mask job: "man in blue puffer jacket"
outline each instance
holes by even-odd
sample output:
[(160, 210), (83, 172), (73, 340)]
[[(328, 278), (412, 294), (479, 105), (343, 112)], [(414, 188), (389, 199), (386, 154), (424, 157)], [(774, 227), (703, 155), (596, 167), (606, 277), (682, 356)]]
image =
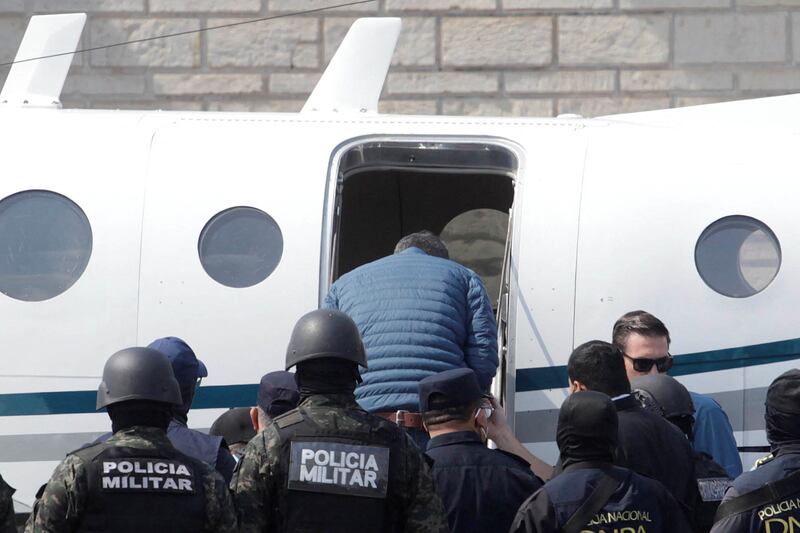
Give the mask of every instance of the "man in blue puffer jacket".
[(468, 367), (475, 371), (482, 389), (488, 390), (498, 366), (496, 323), (485, 287), (476, 273), (450, 260), (446, 246), (437, 236), (427, 230), (406, 236), (398, 242), (394, 254), (364, 265), (346, 274), (334, 283), (325, 299), (323, 307), (342, 310), (358, 324), (368, 356), (369, 369), (362, 370), (363, 381), (356, 390), (356, 399), (364, 409), (406, 427), (419, 445), (427, 442), (427, 434), (423, 429), (419, 412), (417, 383), (425, 377), (450, 369)]

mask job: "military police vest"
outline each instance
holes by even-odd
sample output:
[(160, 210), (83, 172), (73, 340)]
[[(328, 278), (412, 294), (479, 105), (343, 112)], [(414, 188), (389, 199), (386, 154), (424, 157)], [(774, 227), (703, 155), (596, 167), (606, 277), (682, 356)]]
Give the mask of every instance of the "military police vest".
[(357, 421), (357, 429), (346, 431), (335, 428), (324, 428), (312, 421), (303, 407), (276, 418), (274, 422), (281, 440), (281, 452), (280, 471), (276, 478), (281, 485), (273, 488), (279, 496), (278, 513), (281, 523), (278, 531), (301, 533), (390, 532), (399, 530), (402, 497), (398, 492), (400, 481), (406, 477), (401, 434), (384, 426), (385, 422), (359, 410), (342, 409), (342, 415)]
[(86, 510), (77, 530), (81, 532), (117, 532), (124, 533), (166, 531), (175, 532), (198, 532), (203, 530), (206, 517), (204, 483), (202, 472), (197, 466), (194, 460), (175, 450), (154, 450), (115, 446), (106, 442), (73, 452), (87, 464), (87, 481), (88, 489)]

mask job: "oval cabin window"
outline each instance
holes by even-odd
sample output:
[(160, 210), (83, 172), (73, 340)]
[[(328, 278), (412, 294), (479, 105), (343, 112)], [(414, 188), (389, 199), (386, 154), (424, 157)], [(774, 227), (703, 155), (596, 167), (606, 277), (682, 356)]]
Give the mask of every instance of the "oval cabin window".
[(283, 240), (281, 230), (273, 218), (263, 211), (250, 207), (235, 207), (221, 212), (211, 218), (201, 232), (198, 244), (199, 258), (204, 269), (212, 279), (228, 287), (241, 288), (253, 286), (263, 281), (275, 270), (281, 259), (283, 248)]
[(774, 280), (781, 266), (781, 250), (779, 242), (774, 233), (763, 223), (751, 217), (735, 215), (723, 218), (713, 223), (701, 234), (695, 249), (695, 262), (700, 275), (707, 285), (717, 292), (726, 296), (737, 298), (749, 297), (762, 291)]
[(91, 226), (83, 210), (69, 198), (54, 192), (42, 190), (30, 190), (17, 193), (0, 200), (0, 291), (10, 297), (18, 300), (36, 302), (52, 298), (66, 291), (80, 278), (88, 264), (91, 255), (93, 241)]

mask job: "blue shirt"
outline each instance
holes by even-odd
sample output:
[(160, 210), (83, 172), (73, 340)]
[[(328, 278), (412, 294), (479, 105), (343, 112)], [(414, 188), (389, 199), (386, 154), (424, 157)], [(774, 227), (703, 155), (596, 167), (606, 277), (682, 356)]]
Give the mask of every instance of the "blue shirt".
[(741, 474), (743, 470), (741, 460), (731, 425), (727, 416), (718, 403), (712, 397), (693, 392), (690, 393), (695, 409), (694, 440), (693, 444), (695, 451), (707, 453), (720, 465), (726, 470), (731, 478), (735, 478)]
[(434, 462), (432, 473), (437, 489), (447, 511), (450, 530), (459, 533), (504, 532), (508, 530), (521, 503), (543, 485), (542, 481), (533, 474), (528, 463), (517, 456), (500, 450), (488, 449), (475, 432), (465, 431), (449, 433), (432, 438), (428, 443), (427, 454)]

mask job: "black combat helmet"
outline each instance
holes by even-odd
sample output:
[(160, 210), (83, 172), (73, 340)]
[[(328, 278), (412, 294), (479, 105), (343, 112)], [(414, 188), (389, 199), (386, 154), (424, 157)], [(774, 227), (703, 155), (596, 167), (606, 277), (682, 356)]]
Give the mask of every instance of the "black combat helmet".
[[(693, 416), (694, 408), (690, 393), (685, 387), (671, 376), (664, 374), (654, 374), (635, 378), (631, 381), (631, 386), (645, 405), (649, 401), (654, 402), (661, 415), (668, 419), (680, 417)], [(649, 405), (645, 407), (654, 407)]]
[(317, 359), (328, 358), (336, 358), (354, 362), (363, 367), (367, 368), (367, 360), (360, 334), (356, 325), (349, 316), (339, 310), (320, 309), (308, 313), (299, 319), (293, 330), (287, 350), (286, 357), (286, 371), (301, 362)]
[(148, 400), (177, 405), (182, 403), (179, 386), (175, 378), (169, 359), (161, 353), (153, 349), (141, 347), (133, 347), (116, 352), (106, 362), (98, 391), (96, 409), (100, 409), (110, 405), (130, 400)]

